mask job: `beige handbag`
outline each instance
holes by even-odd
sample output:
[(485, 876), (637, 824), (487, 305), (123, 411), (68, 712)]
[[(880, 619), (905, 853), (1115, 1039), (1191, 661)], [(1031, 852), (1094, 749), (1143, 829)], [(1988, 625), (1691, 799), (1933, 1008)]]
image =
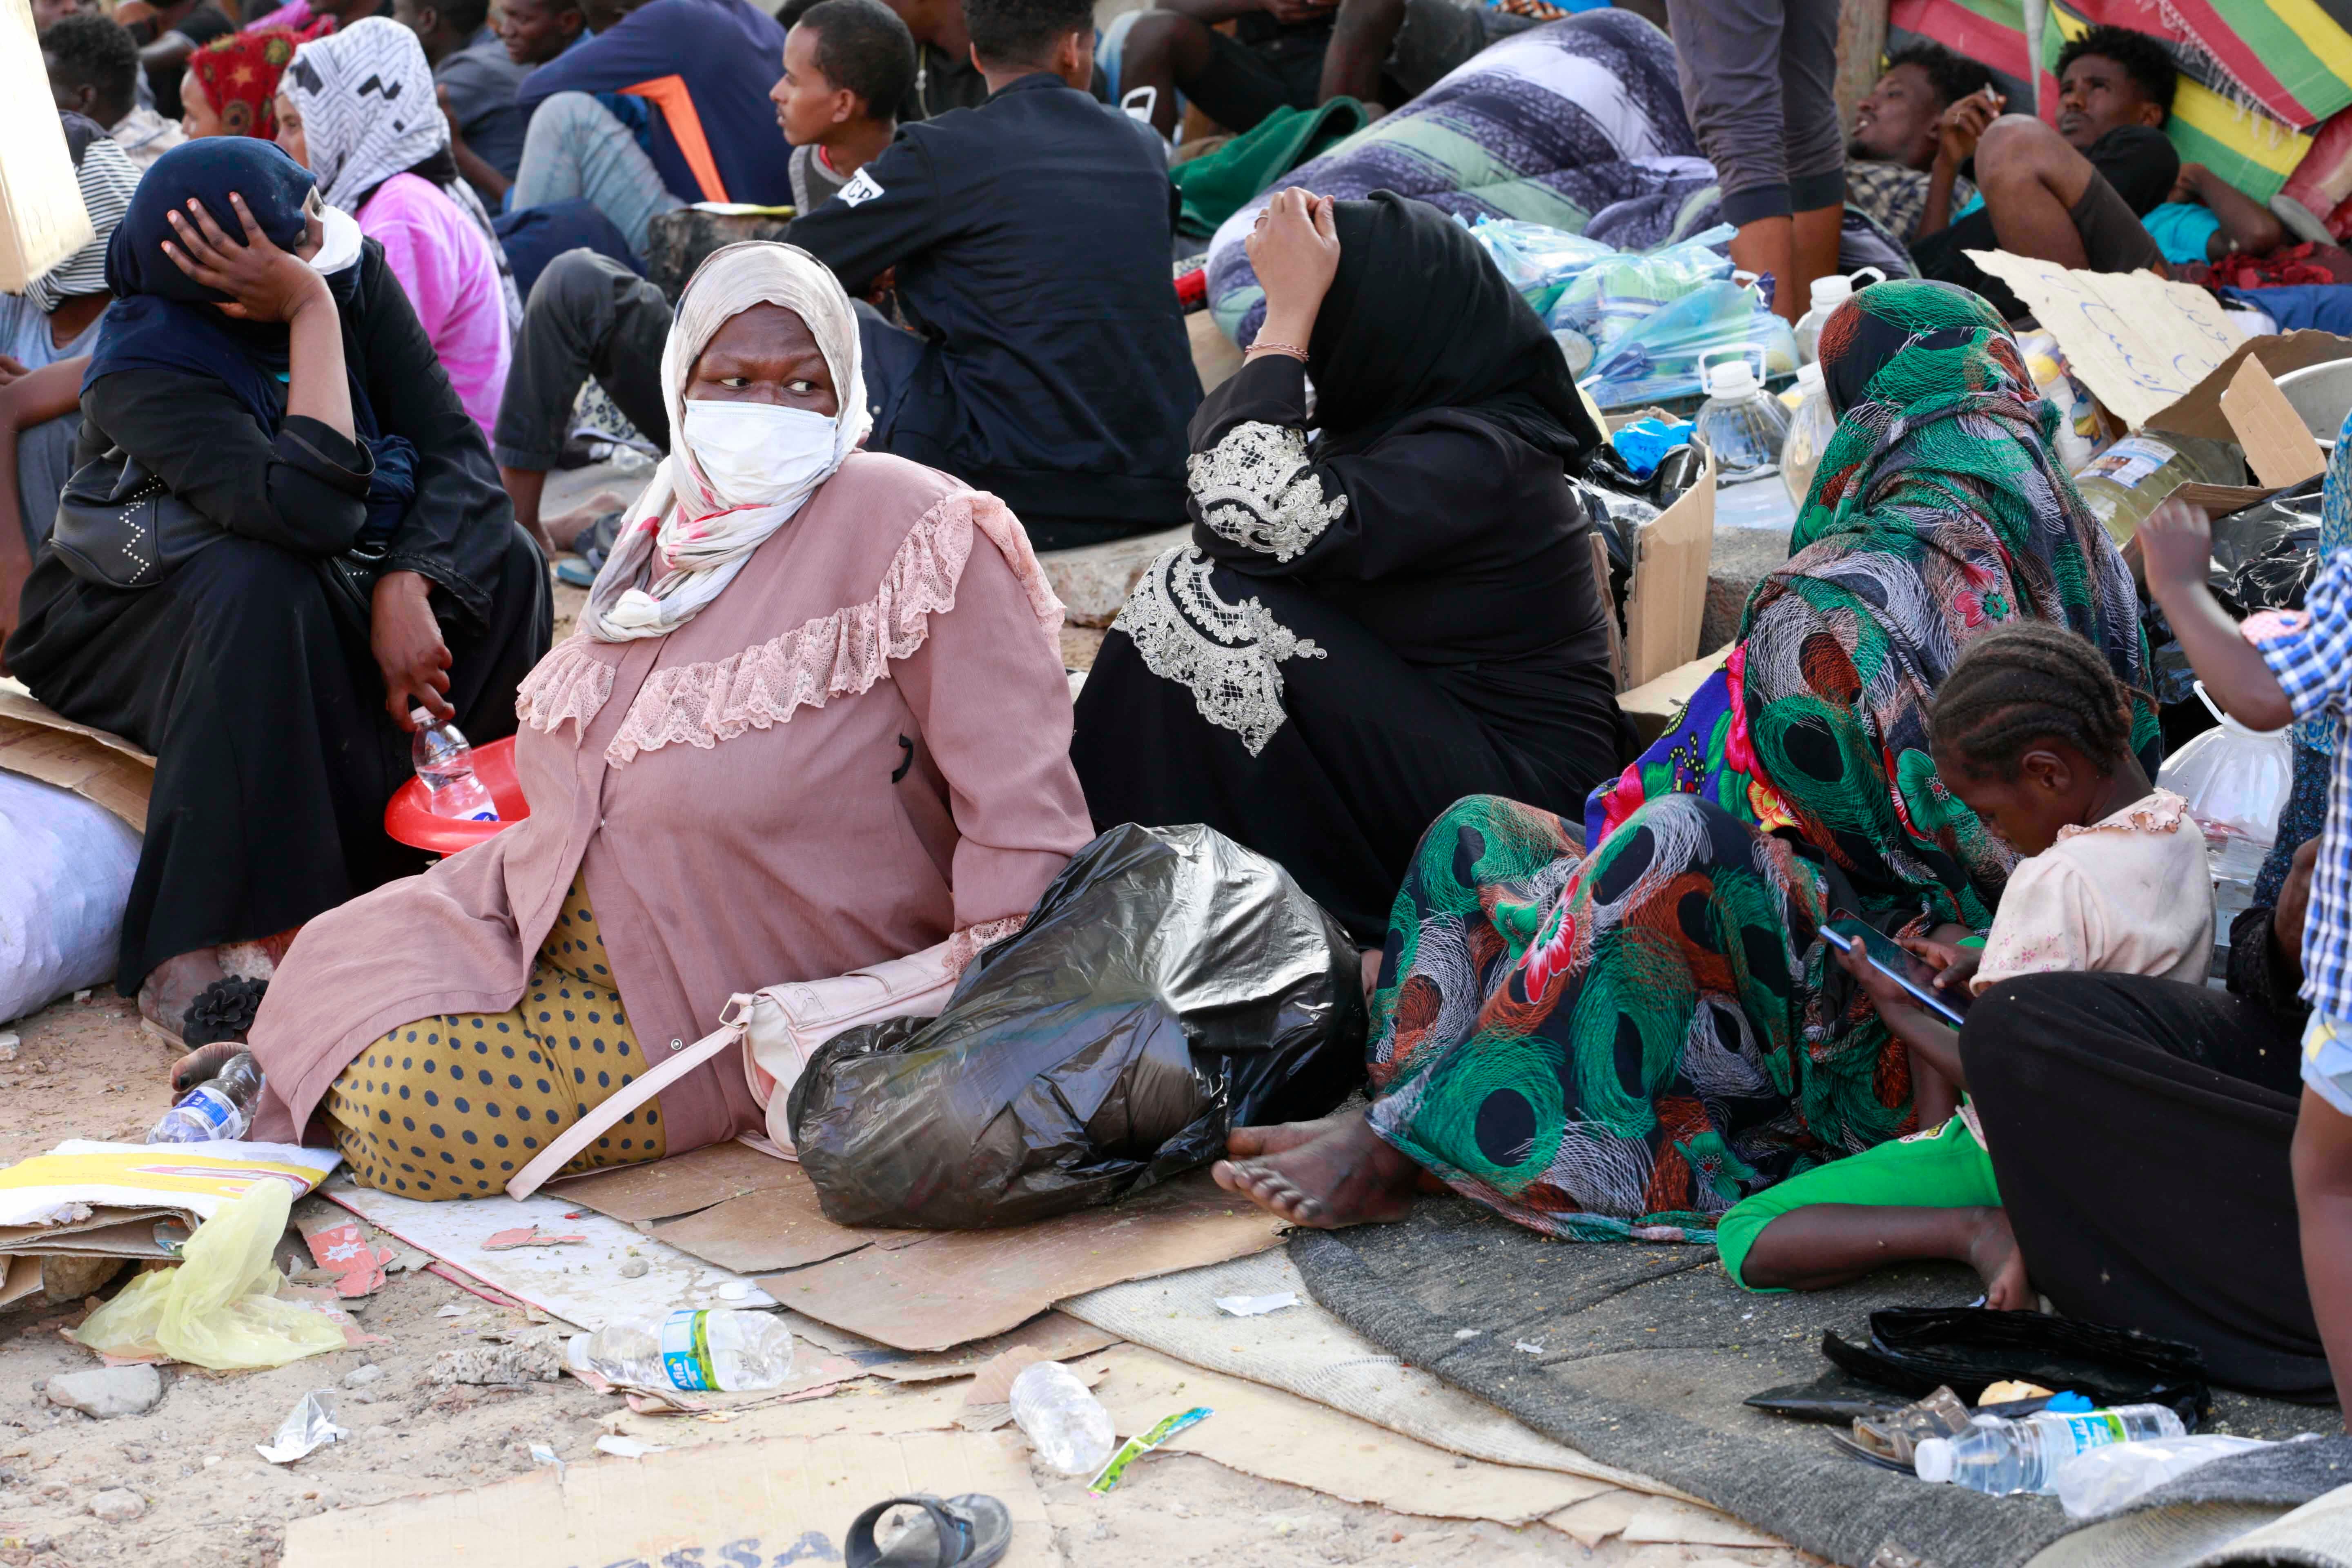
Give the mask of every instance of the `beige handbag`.
[(733, 1047), (740, 1047), (750, 1091), (766, 1110), (767, 1138), (748, 1135), (740, 1141), (776, 1157), (796, 1159), (787, 1116), (790, 1090), (819, 1046), (852, 1027), (898, 1017), (935, 1016), (944, 1010), (960, 977), (946, 942), (921, 952), (825, 980), (785, 983), (731, 997), (720, 1012), (719, 1028), (672, 1056), (602, 1102), (547, 1146), (506, 1184), (510, 1197), (525, 1198), (624, 1117), (669, 1085)]

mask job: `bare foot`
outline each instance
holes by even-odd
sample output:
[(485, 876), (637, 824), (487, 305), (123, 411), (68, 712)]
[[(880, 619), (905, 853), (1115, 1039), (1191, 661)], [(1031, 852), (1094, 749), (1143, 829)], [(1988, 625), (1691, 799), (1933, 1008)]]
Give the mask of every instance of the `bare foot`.
[(543, 534), (560, 550), (567, 552), (573, 550), (581, 535), (605, 513), (625, 509), (629, 504), (626, 499), (611, 490), (602, 490), (590, 500), (556, 516), (543, 520)]
[(1998, 1310), (2032, 1310), (2038, 1300), (2031, 1286), (2022, 1257), (2018, 1247), (2004, 1209), (1986, 1208), (1969, 1244), (1967, 1261), (1977, 1270), (1987, 1292), (1986, 1308)]
[(1361, 1114), (1354, 1114), (1314, 1123), (1254, 1131), (1287, 1133), (1319, 1127), (1319, 1134), (1260, 1157), (1217, 1162), (1212, 1173), (1218, 1184), (1295, 1224), (1324, 1229), (1404, 1218), (1420, 1167), (1377, 1135)]
[(1235, 1128), (1228, 1133), (1226, 1154), (1236, 1161), (1276, 1154), (1308, 1144), (1341, 1128), (1346, 1121), (1360, 1120), (1360, 1113), (1343, 1113), (1309, 1121)]

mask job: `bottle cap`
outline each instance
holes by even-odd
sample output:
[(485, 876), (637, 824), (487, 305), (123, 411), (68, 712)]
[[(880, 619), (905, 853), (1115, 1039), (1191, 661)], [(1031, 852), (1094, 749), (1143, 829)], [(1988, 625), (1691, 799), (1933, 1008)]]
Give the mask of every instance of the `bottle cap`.
[(1759, 387), (1753, 364), (1744, 356), (1719, 358), (1706, 367), (1706, 390), (1710, 398), (1740, 398), (1754, 394)]
[(1885, 281), (1885, 273), (1876, 268), (1864, 268), (1850, 275), (1832, 273), (1814, 279), (1810, 285), (1810, 305), (1816, 310), (1834, 308), (1856, 292), (1858, 279), (1866, 279), (1871, 282)]
[(1825, 385), (1825, 375), (1818, 362), (1808, 362), (1799, 367), (1797, 374), (1797, 391), (1801, 395), (1822, 390)]
[(1942, 1438), (1927, 1438), (1918, 1442), (1915, 1450), (1915, 1468), (1917, 1479), (1925, 1482), (1946, 1483), (1951, 1480), (1954, 1468), (1954, 1459), (1950, 1440)]

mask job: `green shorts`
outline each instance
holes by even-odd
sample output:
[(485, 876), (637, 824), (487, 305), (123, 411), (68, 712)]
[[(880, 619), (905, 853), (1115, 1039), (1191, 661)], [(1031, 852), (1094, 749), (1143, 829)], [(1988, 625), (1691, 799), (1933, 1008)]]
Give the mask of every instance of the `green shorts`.
[(1863, 1152), (1818, 1165), (1738, 1203), (1717, 1223), (1717, 1244), (1722, 1263), (1734, 1280), (1748, 1289), (1780, 1289), (1748, 1286), (1741, 1274), (1746, 1256), (1757, 1237), (1777, 1216), (1805, 1205), (1829, 1204), (1875, 1206), (1946, 1207), (2000, 1206), (1992, 1163), (1961, 1117), (1955, 1115), (1940, 1130), (1884, 1143)]

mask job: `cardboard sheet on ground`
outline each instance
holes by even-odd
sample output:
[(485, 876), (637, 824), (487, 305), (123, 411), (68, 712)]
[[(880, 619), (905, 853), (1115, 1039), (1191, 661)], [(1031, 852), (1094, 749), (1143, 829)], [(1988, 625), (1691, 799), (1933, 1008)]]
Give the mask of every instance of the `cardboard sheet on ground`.
[[(1308, 1298), (1301, 1277), (1285, 1254), (1267, 1254), (1097, 1291), (1063, 1302), (1063, 1311), (1187, 1363), (1277, 1387), (1451, 1453), (1501, 1464), (1550, 1470), (1645, 1491), (1670, 1492), (1674, 1489), (1648, 1477), (1597, 1461), (1531, 1429), (1489, 1403), (1459, 1390), (1375, 1345)], [(1301, 1294), (1300, 1308), (1243, 1321), (1224, 1315), (1213, 1304), (1216, 1296), (1276, 1293), (1286, 1289)]]
[[(650, 1321), (684, 1307), (767, 1307), (774, 1299), (741, 1277), (677, 1251), (628, 1226), (544, 1194), (520, 1202), (501, 1195), (468, 1202), (424, 1203), (357, 1186), (347, 1180), (323, 1187), (321, 1195), (366, 1219), (382, 1230), (503, 1292), (575, 1325), (593, 1330), (611, 1321)], [(484, 1245), (501, 1232), (535, 1226), (549, 1233), (583, 1236), (582, 1244), (491, 1250)], [(646, 1274), (631, 1279), (620, 1271), (633, 1253), (649, 1265)]]
[(2057, 339), (2073, 372), (2105, 405), (2133, 430), (2189, 390), (2245, 341), (2211, 295), (2202, 289), (2158, 278), (2152, 272), (2094, 273), (2000, 251), (1970, 250), (1965, 253), (1990, 274), (2003, 280)]
[(914, 1353), (889, 1347), (789, 1310), (783, 1314), (796, 1339), (841, 1356), (868, 1373), (897, 1383), (918, 1384), (972, 1376), (982, 1365), (1013, 1350), (1033, 1350), (1045, 1359), (1067, 1360), (1118, 1343), (1116, 1336), (1058, 1311), (1047, 1311), (1011, 1331), (933, 1353)]
[(28, 696), (0, 690), (0, 769), (68, 789), (116, 816), (132, 828), (143, 832), (154, 774), (155, 760), (113, 734), (69, 721)]
[(284, 1568), (413, 1568), (421, 1556), (458, 1568), (582, 1568), (582, 1564), (840, 1563), (848, 1523), (866, 1506), (896, 1494), (984, 1492), (1003, 1502), (1014, 1523), (1011, 1548), (1002, 1562), (1013, 1568), (1051, 1568), (1063, 1563), (1020, 1442), (999, 1436), (919, 1431), (896, 1436), (845, 1436), (703, 1445), (634, 1458), (577, 1458), (492, 1486), (320, 1514), (289, 1522)]
[(902, 1352), (938, 1352), (1014, 1330), (1066, 1296), (1261, 1251), (1279, 1245), (1281, 1223), (1222, 1192), (1201, 1172), (1153, 1188), (1118, 1206), (1081, 1211), (1024, 1227), (972, 1233), (847, 1228), (827, 1221), (801, 1167), (730, 1143), (698, 1151), (636, 1170), (599, 1173), (551, 1187), (541, 1199), (629, 1220), (656, 1238), (720, 1266), (761, 1270), (759, 1283), (793, 1310)]
[(126, 1144), (74, 1139), (0, 1172), (0, 1257), (53, 1255), (159, 1259), (177, 1257), (179, 1246), (201, 1221), (260, 1182), (283, 1181), (298, 1197), (318, 1185), (341, 1161), (334, 1152), (247, 1142), (167, 1145)]
[(1215, 1416), (1179, 1434), (1164, 1445), (1168, 1451), (1199, 1454), (1236, 1470), (1349, 1500), (1426, 1517), (1490, 1520), (1514, 1525), (1528, 1523), (1615, 1489), (1607, 1483), (1548, 1470), (1476, 1461), (1458, 1468), (1455, 1455), (1276, 1388), (1204, 1370), (1139, 1346), (1124, 1345), (1087, 1360), (1108, 1364), (1110, 1374), (1094, 1387), (1122, 1436), (1146, 1430), (1165, 1415), (1195, 1405), (1212, 1407)]

